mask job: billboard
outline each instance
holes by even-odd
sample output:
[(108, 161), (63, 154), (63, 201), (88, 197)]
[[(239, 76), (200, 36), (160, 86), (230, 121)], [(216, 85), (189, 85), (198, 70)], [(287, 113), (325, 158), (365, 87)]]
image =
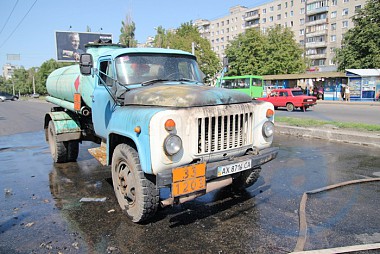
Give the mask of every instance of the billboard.
[(84, 53), (86, 48), (83, 46), (89, 43), (94, 42), (101, 40), (112, 40), (112, 34), (104, 34), (85, 32), (85, 33), (70, 31), (56, 31), (55, 35), (56, 43), (56, 52), (57, 60), (59, 61), (74, 62), (79, 60), (80, 54)]

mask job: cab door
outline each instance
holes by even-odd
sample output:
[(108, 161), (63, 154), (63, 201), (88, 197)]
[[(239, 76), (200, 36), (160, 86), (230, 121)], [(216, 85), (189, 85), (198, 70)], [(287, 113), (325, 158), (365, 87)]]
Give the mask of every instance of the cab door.
[(99, 59), (98, 64), (99, 75), (96, 76), (95, 81), (95, 87), (92, 98), (92, 118), (94, 126), (95, 131), (97, 135), (103, 138), (107, 137), (109, 132), (108, 127), (114, 111), (115, 111), (116, 103), (112, 97), (107, 90), (107, 87), (110, 91), (113, 84), (112, 78), (116, 76), (115, 75), (114, 70), (111, 59), (106, 57), (104, 57)]

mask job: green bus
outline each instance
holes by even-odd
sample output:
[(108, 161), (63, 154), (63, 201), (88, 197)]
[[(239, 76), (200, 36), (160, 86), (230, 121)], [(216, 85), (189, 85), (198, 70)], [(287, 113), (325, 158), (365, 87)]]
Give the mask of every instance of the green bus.
[(234, 89), (238, 91), (242, 92), (248, 95), (252, 98), (258, 98), (263, 97), (263, 89), (264, 85), (263, 78), (262, 76), (249, 75), (246, 75), (242, 76), (226, 76), (221, 79), (218, 80), (216, 84), (217, 87), (225, 88), (230, 89)]

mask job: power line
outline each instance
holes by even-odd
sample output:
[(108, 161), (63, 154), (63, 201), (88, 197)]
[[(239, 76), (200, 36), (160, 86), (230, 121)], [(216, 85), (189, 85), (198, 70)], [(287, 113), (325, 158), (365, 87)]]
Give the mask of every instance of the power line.
[(19, 27), (29, 13), (32, 9), (36, 3), (38, 1), (36, 0), (35, 1), (32, 6), (31, 6), (27, 12), (21, 20), (17, 25), (10, 35), (7, 38), (1, 45), (0, 47), (1, 49), (4, 45), (11, 37), (14, 33)]
[(2, 33), (10, 18), (13, 13), (13, 12), (15, 9), (18, 3), (18, 0), (17, 0), (13, 8), (6, 21), (0, 32), (0, 35)]

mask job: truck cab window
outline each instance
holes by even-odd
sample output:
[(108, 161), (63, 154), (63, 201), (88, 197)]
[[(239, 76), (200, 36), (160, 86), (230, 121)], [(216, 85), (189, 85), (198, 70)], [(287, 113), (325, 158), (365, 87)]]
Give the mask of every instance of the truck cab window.
[(99, 85), (102, 85), (102, 79), (106, 84), (108, 86), (112, 86), (113, 84), (113, 76), (112, 65), (111, 61), (102, 61), (104, 62), (100, 62), (99, 66), (100, 74), (99, 72), (100, 76)]

